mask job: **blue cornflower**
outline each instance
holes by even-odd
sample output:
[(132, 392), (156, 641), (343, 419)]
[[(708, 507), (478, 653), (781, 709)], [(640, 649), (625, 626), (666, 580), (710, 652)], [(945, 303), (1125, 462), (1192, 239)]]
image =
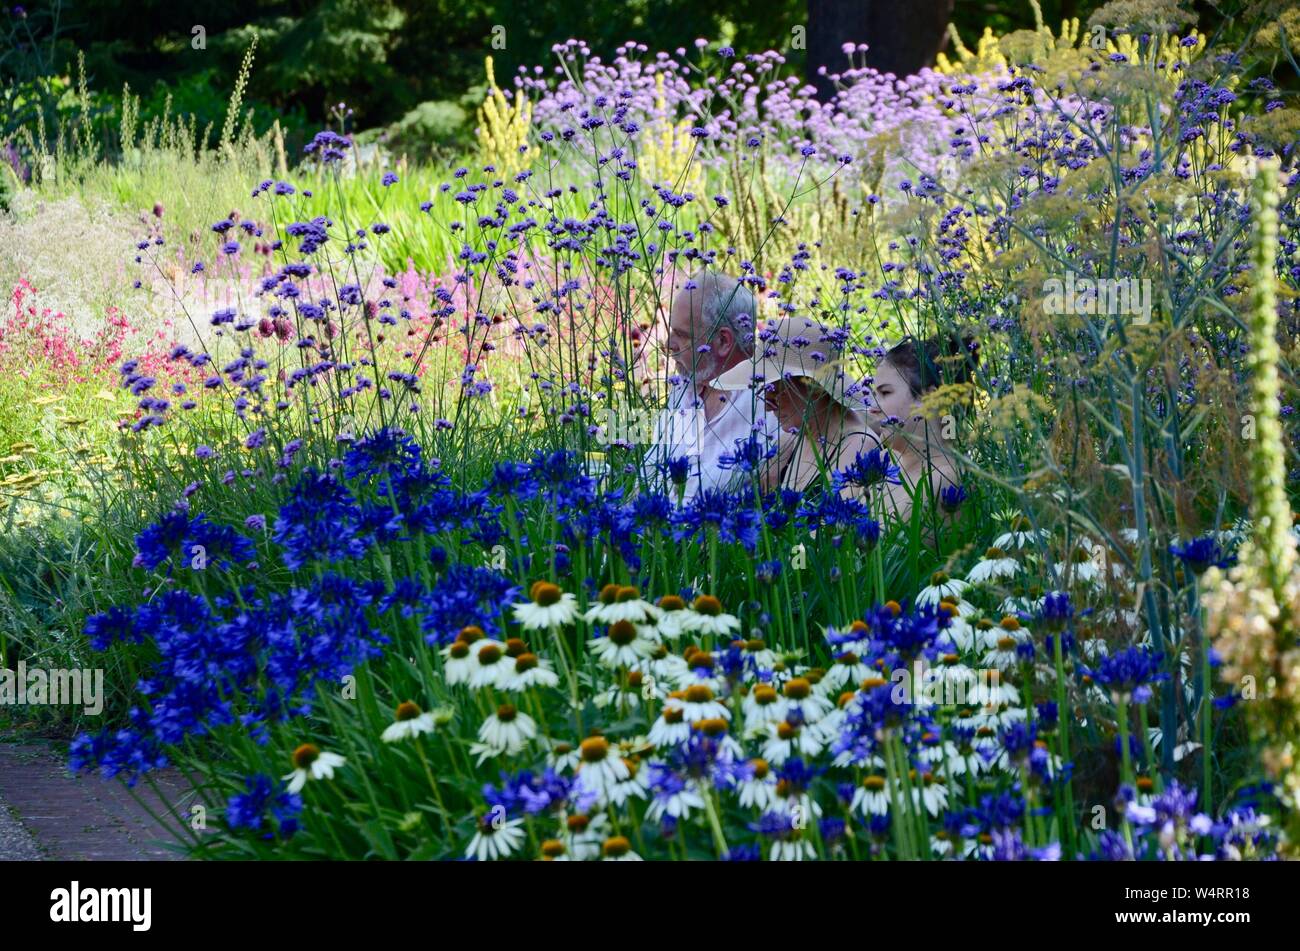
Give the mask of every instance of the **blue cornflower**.
[(1211, 533), (1190, 540), (1182, 544), (1170, 544), (1169, 551), (1180, 559), (1193, 573), (1199, 576), (1213, 566), (1221, 568), (1229, 568), (1235, 559), (1225, 553), (1217, 537)]
[(894, 464), (888, 451), (878, 447), (871, 449), (865, 453), (857, 452), (852, 463), (843, 470), (837, 471), (833, 475), (833, 484), (837, 491), (848, 485), (866, 488), (883, 483), (900, 484), (900, 467)]
[(709, 530), (716, 531), (719, 540), (728, 543), (740, 543), (747, 551), (753, 551), (758, 544), (760, 516), (744, 493), (732, 494), (722, 490), (708, 488), (699, 493), (674, 515), (673, 540), (680, 541), (705, 536)]
[(1069, 592), (1055, 591), (1047, 593), (1039, 613), (1041, 618), (1049, 628), (1058, 630), (1068, 624), (1074, 616), (1074, 610)]
[(967, 490), (961, 485), (950, 485), (944, 487), (940, 492), (940, 504), (948, 513), (955, 512), (968, 497)]

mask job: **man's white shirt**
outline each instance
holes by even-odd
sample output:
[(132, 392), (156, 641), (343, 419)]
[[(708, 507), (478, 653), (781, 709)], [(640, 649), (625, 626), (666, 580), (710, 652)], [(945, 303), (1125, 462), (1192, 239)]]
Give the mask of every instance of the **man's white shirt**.
[(774, 444), (778, 431), (777, 420), (750, 391), (727, 392), (722, 396), (725, 401), (715, 417), (707, 420), (699, 388), (683, 380), (671, 387), (667, 407), (656, 419), (654, 430), (654, 449), (650, 455), (663, 479), (667, 460), (686, 457), (690, 460), (690, 472), (684, 489), (687, 499), (705, 488), (727, 488), (740, 473), (739, 467), (723, 465), (724, 457), (734, 456), (750, 437), (756, 435), (764, 447)]

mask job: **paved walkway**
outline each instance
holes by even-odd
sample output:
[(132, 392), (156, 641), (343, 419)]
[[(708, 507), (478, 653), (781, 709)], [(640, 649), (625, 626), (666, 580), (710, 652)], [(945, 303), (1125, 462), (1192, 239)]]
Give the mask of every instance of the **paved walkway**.
[[(64, 758), (46, 741), (26, 740), (22, 742), (0, 741), (0, 860), (168, 860), (180, 858), (175, 837), (151, 817), (118, 781), (105, 781), (93, 774), (69, 775)], [(189, 802), (183, 777), (174, 770), (163, 770), (153, 775), (164, 796), (184, 813)], [(134, 790), (155, 814), (165, 817), (167, 808), (149, 786), (142, 782)]]

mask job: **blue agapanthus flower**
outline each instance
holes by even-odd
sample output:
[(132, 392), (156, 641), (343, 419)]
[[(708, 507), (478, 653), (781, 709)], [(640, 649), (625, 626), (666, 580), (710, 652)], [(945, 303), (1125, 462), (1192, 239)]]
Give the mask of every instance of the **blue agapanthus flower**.
[(1113, 692), (1128, 694), (1140, 688), (1169, 679), (1169, 675), (1158, 670), (1164, 655), (1153, 653), (1145, 647), (1134, 646), (1103, 656), (1096, 668), (1081, 668), (1082, 672), (1089, 676), (1097, 683), (1108, 688)]
[(174, 557), (178, 557), (178, 564), (200, 569), (213, 565), (227, 569), (232, 563), (251, 560), (255, 555), (255, 549), (251, 541), (232, 528), (212, 522), (204, 513), (191, 519), (184, 510), (175, 510), (165, 515), (136, 536), (137, 554), (133, 564), (151, 571)]
[[(291, 837), (299, 827), (298, 817), (302, 811), (303, 803), (300, 795), (287, 792), (282, 781), (275, 781), (265, 774), (258, 773), (244, 778), (245, 792), (231, 795), (227, 800), (226, 819), (232, 829), (265, 830), (262, 838), (273, 839), (277, 833), (283, 838)], [(275, 830), (270, 828), (270, 819), (275, 821)]]
[(361, 510), (351, 493), (331, 475), (319, 473), (308, 467), (293, 487), (288, 501), (281, 507), (274, 524), (273, 539), (283, 547), (282, 557), (287, 567), (294, 571), (318, 559), (332, 562), (346, 558), (359, 558), (367, 551), (368, 540), (361, 535)]
[(418, 472), (422, 465), (421, 459), (422, 447), (411, 437), (402, 430), (391, 427), (386, 427), (364, 436), (354, 443), (343, 459), (343, 474), (345, 479), (370, 482), (380, 478), (390, 479)]
[(449, 643), (456, 638), (462, 628), (473, 625), (489, 632), (495, 628), (505, 606), (519, 599), (521, 589), (508, 576), (491, 569), (454, 563), (425, 598), (422, 625), (427, 643), (436, 645)]

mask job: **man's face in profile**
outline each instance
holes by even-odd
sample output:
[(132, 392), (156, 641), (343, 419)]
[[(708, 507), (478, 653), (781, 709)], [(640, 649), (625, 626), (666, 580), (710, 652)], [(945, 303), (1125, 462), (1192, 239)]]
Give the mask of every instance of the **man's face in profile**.
[(674, 297), (670, 311), (668, 342), (669, 352), (682, 375), (693, 378), (699, 383), (703, 383), (716, 376), (717, 362), (710, 350), (699, 352), (700, 348), (710, 343), (704, 329), (698, 326), (696, 316), (700, 308), (701, 292), (697, 289), (680, 291)]

